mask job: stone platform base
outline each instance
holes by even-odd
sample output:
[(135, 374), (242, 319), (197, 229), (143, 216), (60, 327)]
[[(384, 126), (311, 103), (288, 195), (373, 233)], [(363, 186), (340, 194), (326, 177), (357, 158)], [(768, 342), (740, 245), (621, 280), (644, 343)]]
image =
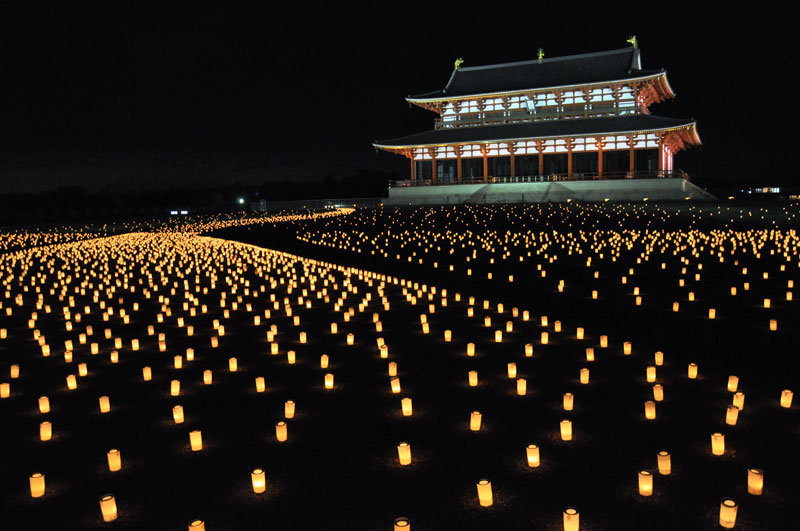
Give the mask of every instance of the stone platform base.
[(400, 187), (390, 189), (388, 198), (382, 204), (390, 206), (458, 204), (515, 203), (582, 201), (592, 202), (608, 200), (613, 201), (671, 201), (682, 200), (717, 201), (716, 197), (686, 180), (678, 178), (651, 179), (568, 181), (529, 183), (510, 183)]

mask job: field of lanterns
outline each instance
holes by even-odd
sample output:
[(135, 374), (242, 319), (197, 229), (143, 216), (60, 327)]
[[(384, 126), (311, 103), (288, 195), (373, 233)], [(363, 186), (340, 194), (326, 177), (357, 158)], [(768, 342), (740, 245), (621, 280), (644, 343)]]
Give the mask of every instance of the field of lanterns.
[(136, 226), (119, 235), (103, 229), (0, 233), (0, 436), (3, 529), (442, 530), (795, 529), (800, 425), (794, 393), (799, 377), (800, 312), (797, 304), (800, 263), (797, 204), (557, 204), (365, 209), (255, 217), (198, 219), (165, 225)]

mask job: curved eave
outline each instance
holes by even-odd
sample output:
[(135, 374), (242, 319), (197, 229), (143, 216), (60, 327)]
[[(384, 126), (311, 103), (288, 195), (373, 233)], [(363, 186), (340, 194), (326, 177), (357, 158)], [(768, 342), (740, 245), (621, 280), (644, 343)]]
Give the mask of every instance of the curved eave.
[(696, 146), (702, 145), (696, 127), (696, 121), (682, 126), (663, 128), (602, 132), (568, 135), (558, 135), (523, 137), (460, 141), (452, 142), (399, 145), (385, 145), (373, 142), (373, 147), (391, 152), (401, 152), (420, 147), (442, 147), (469, 144), (480, 144), (501, 143), (536, 140), (544, 140), (568, 138), (577, 138), (607, 136), (634, 135), (652, 133), (679, 133), (688, 145)]
[(517, 90), (472, 94), (448, 97), (424, 98), (409, 96), (405, 98), (407, 102), (420, 106), (424, 108), (426, 104), (441, 102), (480, 98), (484, 98), (490, 96), (510, 96), (534, 92), (546, 92), (556, 90), (564, 90), (573, 89), (579, 87), (589, 87), (602, 86), (619, 83), (623, 84), (641, 81), (654, 80), (663, 77), (668, 91), (674, 98), (674, 94), (666, 81), (665, 70), (657, 73), (644, 76), (608, 80), (608, 81), (584, 83), (546, 87), (531, 89), (521, 89)]

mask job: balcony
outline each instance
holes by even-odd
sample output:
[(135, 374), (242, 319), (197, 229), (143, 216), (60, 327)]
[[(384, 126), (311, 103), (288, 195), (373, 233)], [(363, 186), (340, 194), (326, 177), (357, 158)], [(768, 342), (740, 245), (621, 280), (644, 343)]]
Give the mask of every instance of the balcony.
[(596, 173), (552, 174), (546, 175), (512, 176), (464, 177), (460, 180), (450, 177), (438, 178), (435, 182), (431, 179), (401, 180), (391, 181), (390, 188), (403, 187), (484, 184), (531, 183), (602, 180), (649, 179), (657, 179), (680, 178), (690, 181), (689, 175), (682, 170), (664, 171), (653, 171), (615, 172), (605, 172), (601, 175)]
[(445, 129), (491, 125), (523, 123), (548, 120), (565, 119), (574, 119), (641, 114), (645, 111), (640, 107), (633, 106), (627, 107), (617, 107), (613, 101), (594, 104), (576, 104), (557, 106), (540, 106), (533, 113), (525, 109), (519, 109), (500, 111), (486, 111), (477, 113), (461, 114), (455, 116), (450, 119), (435, 119), (435, 129)]

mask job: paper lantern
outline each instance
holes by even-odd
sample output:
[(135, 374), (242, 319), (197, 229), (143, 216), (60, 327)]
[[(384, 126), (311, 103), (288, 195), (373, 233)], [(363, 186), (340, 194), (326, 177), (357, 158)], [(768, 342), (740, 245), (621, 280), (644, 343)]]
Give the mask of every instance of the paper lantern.
[(412, 399), (410, 398), (403, 398), (401, 401), (401, 410), (403, 416), (412, 416), (413, 412)]
[(472, 357), (475, 355), (475, 344), (473, 343), (468, 343), (467, 346), (467, 356)]
[(656, 351), (654, 357), (654, 362), (656, 366), (663, 366), (664, 356), (663, 352), (659, 351)]
[(287, 425), (285, 421), (281, 421), (276, 424), (276, 439), (280, 442), (285, 442), (288, 437), (287, 429)]
[(545, 331), (542, 331), (540, 335), (540, 343), (543, 345), (548, 344), (549, 340), (549, 333)]
[(33, 474), (29, 477), (29, 481), (31, 496), (34, 498), (39, 498), (45, 495), (45, 479), (44, 474), (38, 472)]
[(623, 354), (626, 355), (631, 355), (632, 350), (632, 346), (630, 342), (627, 341), (623, 343)]
[(8, 398), (10, 395), (10, 384), (7, 382), (3, 382), (1, 383), (0, 384), (0, 398)]
[(77, 383), (75, 374), (71, 374), (67, 376), (66, 380), (67, 382), (67, 386), (69, 390), (73, 390), (77, 388)]
[(307, 341), (307, 335), (305, 331), (299, 333), (299, 340), (301, 344), (305, 344)]
[(144, 366), (142, 370), (143, 380), (146, 381), (150, 381), (152, 378), (152, 374), (151, 367), (147, 366)]
[(260, 376), (255, 378), (256, 391), (257, 393), (261, 393), (265, 392), (265, 378)]
[(180, 424), (184, 422), (184, 413), (183, 409), (181, 405), (177, 405), (172, 408), (173, 419), (176, 424)]
[(762, 495), (763, 489), (764, 475), (763, 470), (755, 468), (748, 468), (747, 486), (747, 490), (749, 494), (756, 495)]
[(470, 415), (470, 431), (479, 431), (481, 427), (481, 423), (482, 417), (481, 412), (477, 411), (472, 411)]
[(20, 371), (20, 366), (17, 364), (12, 364), (10, 367), (10, 377), (11, 379), (15, 379), (19, 377)]
[(517, 363), (511, 362), (507, 364), (507, 370), (508, 378), (515, 378), (517, 373), (517, 368), (516, 364)]
[(102, 396), (100, 397), (99, 398), (99, 404), (100, 412), (102, 413), (106, 413), (110, 411), (110, 401), (108, 396)]
[(738, 376), (731, 375), (728, 379), (727, 388), (728, 392), (735, 392), (737, 391), (739, 379)]
[(645, 415), (646, 419), (651, 420), (656, 418), (656, 406), (654, 401), (645, 401)]
[(640, 470), (638, 474), (638, 482), (639, 494), (643, 496), (651, 496), (653, 493), (653, 477), (651, 472), (647, 470)]
[(397, 450), (398, 450), (399, 463), (403, 466), (411, 464), (412, 460), (410, 444), (406, 442), (402, 442), (398, 444)]
[(589, 378), (590, 372), (588, 368), (582, 368), (580, 371), (580, 383), (583, 384), (588, 384), (589, 382)]
[(673, 301), (672, 310), (674, 312), (678, 312), (679, 310), (679, 302), (675, 301), (674, 303)]
[(745, 394), (741, 392), (736, 392), (733, 396), (733, 405), (739, 408), (740, 411), (744, 409)]
[(100, 503), (101, 513), (104, 521), (108, 522), (116, 520), (118, 516), (116, 503), (114, 496), (109, 494), (104, 496), (100, 498)]
[(120, 471), (121, 467), (121, 457), (119, 449), (110, 449), (107, 453), (107, 458), (109, 470), (112, 472)]
[(662, 384), (655, 384), (653, 387), (653, 392), (654, 400), (658, 402), (663, 401), (664, 397), (663, 387)]
[(52, 427), (51, 422), (47, 421), (40, 422), (40, 441), (47, 441), (51, 440), (52, 436)]
[(202, 439), (202, 435), (200, 430), (190, 431), (190, 445), (192, 451), (198, 451), (202, 450), (203, 446)]
[(540, 454), (539, 447), (534, 444), (530, 444), (526, 446), (526, 453), (527, 463), (530, 468), (535, 468), (540, 466)]
[(528, 342), (525, 346), (525, 356), (528, 357), (532, 357), (533, 355), (533, 344)]
[(251, 480), (253, 491), (257, 494), (265, 492), (266, 486), (265, 471), (260, 468), (256, 468), (251, 471)]
[(203, 373), (203, 381), (205, 385), (209, 385), (212, 384), (213, 376), (213, 374), (211, 370), (204, 370)]
[(729, 498), (723, 498), (720, 504), (720, 511), (719, 522), (721, 527), (726, 528), (734, 528), (735, 525), (738, 507), (737, 503), (733, 500)]
[(574, 397), (572, 393), (565, 393), (563, 396), (563, 409), (566, 411), (571, 411), (573, 410), (574, 402)]
[(388, 358), (388, 346), (384, 344), (379, 347), (380, 355), (381, 358), (384, 359)]
[(518, 378), (516, 383), (517, 395), (522, 396), (526, 395), (527, 389), (527, 384), (526, 379), (522, 378)]
[(324, 354), (320, 356), (320, 367), (324, 369), (329, 367), (329, 359), (328, 355)]
[(48, 413), (50, 410), (50, 406), (49, 399), (47, 396), (43, 396), (38, 399), (38, 405), (40, 413)]
[(668, 451), (658, 451), (657, 458), (658, 470), (661, 475), (671, 475), (671, 457)]
[(291, 400), (286, 400), (284, 410), (285, 418), (290, 419), (294, 418), (295, 414), (295, 402)]
[(654, 366), (647, 366), (646, 371), (646, 378), (647, 382), (651, 383), (655, 381), (656, 379), (656, 367)]
[(793, 392), (789, 389), (785, 389), (781, 391), (780, 406), (784, 408), (790, 408), (792, 403), (793, 396)]
[(176, 380), (171, 380), (170, 391), (171, 396), (178, 396), (180, 393), (180, 380), (174, 379)]
[(570, 420), (565, 420), (560, 421), (560, 429), (561, 439), (565, 441), (571, 441), (573, 436), (572, 429), (572, 424)]
[(397, 376), (397, 363), (393, 361), (388, 363), (388, 375), (391, 377)]
[(194, 349), (192, 348), (187, 348), (186, 351), (186, 360), (189, 361), (193, 361), (194, 359)]
[(493, 499), (491, 483), (488, 479), (482, 479), (477, 482), (477, 487), (479, 502), (481, 506), (486, 507), (493, 505)]
[(210, 338), (210, 344), (212, 348), (218, 348), (219, 344), (218, 337), (214, 336)]
[(716, 317), (716, 309), (714, 308), (709, 308), (708, 311), (708, 318), (712, 320), (714, 320)]
[(577, 509), (569, 507), (564, 510), (563, 515), (563, 523), (564, 531), (579, 531), (579, 513)]
[(452, 331), (450, 330), (445, 330), (444, 333), (444, 341), (447, 342), (451, 342), (452, 336)]
[(600, 347), (603, 348), (607, 348), (608, 346), (608, 339), (607, 335), (601, 335), (600, 338)]
[(333, 389), (334, 385), (334, 375), (331, 373), (326, 373), (324, 376), (324, 385), (325, 389)]
[(594, 347), (587, 347), (585, 351), (586, 355), (586, 360), (589, 362), (593, 362), (595, 359)]
[(79, 372), (78, 370), (78, 375), (82, 377), (85, 377), (88, 373), (87, 363), (80, 363), (78, 366)]
[(237, 358), (233, 357), (232, 357), (228, 359), (229, 371), (232, 372), (236, 372), (238, 369), (238, 362)]
[(698, 375), (698, 366), (694, 363), (690, 363), (688, 366), (688, 377), (691, 379), (696, 379)]
[(393, 531), (410, 531), (411, 527), (410, 520), (404, 517), (399, 517), (394, 520)]
[(776, 331), (777, 329), (777, 320), (775, 319), (771, 319), (769, 323), (769, 327), (770, 331)]
[(711, 435), (712, 445), (712, 454), (717, 456), (724, 455), (725, 449), (725, 443), (724, 434), (716, 432)]
[(181, 369), (183, 365), (183, 359), (181, 355), (175, 355), (174, 358), (174, 368), (177, 369)]
[(736, 425), (738, 418), (739, 408), (734, 405), (729, 405), (727, 408), (725, 423), (729, 425)]
[(390, 382), (391, 392), (395, 394), (400, 393), (401, 391), (400, 379), (396, 377), (390, 379)]

